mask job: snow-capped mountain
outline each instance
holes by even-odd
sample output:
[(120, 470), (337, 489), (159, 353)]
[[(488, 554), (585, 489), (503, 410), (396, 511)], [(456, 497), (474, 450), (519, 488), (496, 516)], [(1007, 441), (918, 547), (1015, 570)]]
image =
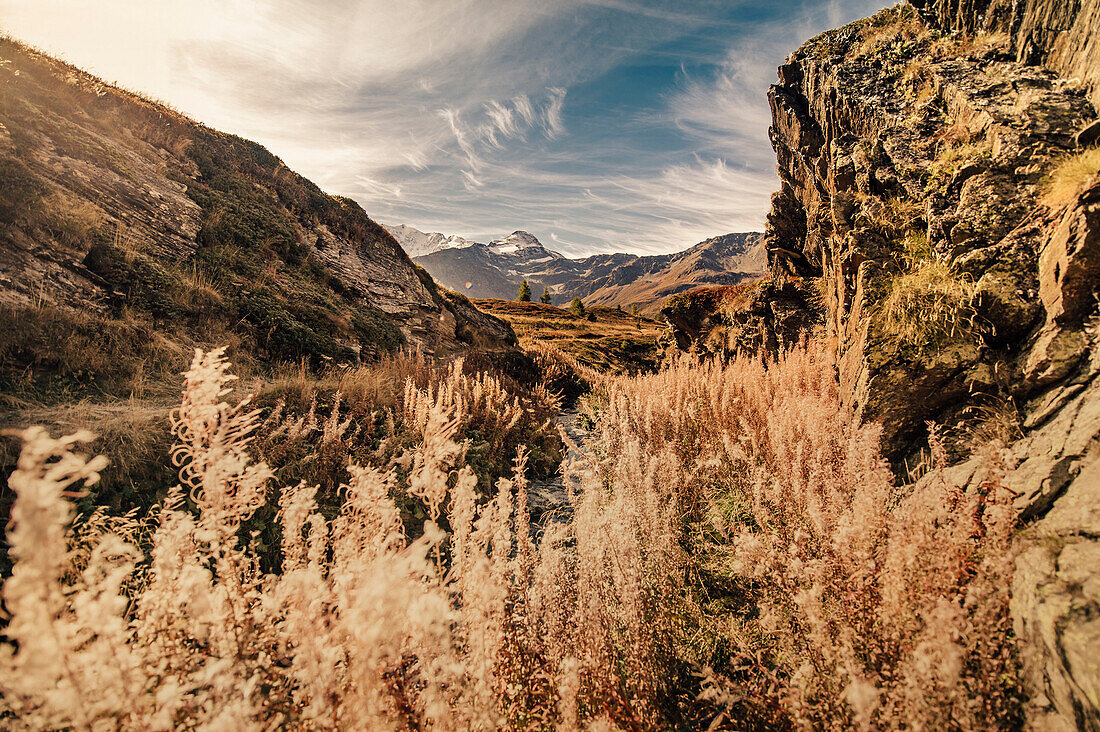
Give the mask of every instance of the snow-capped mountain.
[(410, 257), (424, 256), (443, 249), (454, 248), (465, 248), (478, 243), (458, 236), (448, 236), (438, 232), (426, 233), (407, 225), (389, 225), (385, 227), (398, 242)]
[(503, 238), (491, 241), (488, 246), (490, 251), (498, 255), (513, 257), (527, 261), (537, 258), (541, 261), (550, 261), (556, 258), (565, 258), (559, 253), (546, 249), (536, 237), (526, 231), (516, 231)]
[[(767, 264), (761, 233), (730, 234), (709, 239), (683, 251), (665, 255), (641, 256), (624, 253), (597, 255), (579, 259), (571, 259), (544, 247), (536, 237), (525, 231), (517, 231), (485, 244), (471, 243), (461, 246), (439, 246), (426, 254), (410, 256), (443, 285), (476, 298), (514, 298), (523, 279), (528, 281), (535, 299), (539, 298), (544, 288), (549, 290), (554, 303), (564, 303), (579, 296), (588, 304), (636, 306), (643, 312), (655, 312), (665, 297), (705, 284), (734, 284), (762, 273)], [(441, 235), (423, 235), (438, 236), (440, 242), (449, 239)]]

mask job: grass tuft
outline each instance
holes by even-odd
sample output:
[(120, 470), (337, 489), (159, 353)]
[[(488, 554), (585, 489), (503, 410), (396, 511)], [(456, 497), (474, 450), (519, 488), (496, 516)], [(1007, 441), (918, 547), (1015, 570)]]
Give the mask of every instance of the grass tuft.
[(922, 355), (937, 345), (949, 341), (964, 341), (981, 344), (983, 330), (973, 303), (976, 293), (975, 285), (943, 263), (933, 259), (923, 259), (916, 262), (910, 270), (891, 279), (886, 296), (878, 307), (876, 324), (885, 337)]
[(1100, 173), (1100, 147), (1093, 147), (1077, 153), (1066, 156), (1058, 161), (1051, 172), (1044, 200), (1046, 204), (1052, 208), (1060, 208), (1073, 202), (1082, 187), (1088, 179)]

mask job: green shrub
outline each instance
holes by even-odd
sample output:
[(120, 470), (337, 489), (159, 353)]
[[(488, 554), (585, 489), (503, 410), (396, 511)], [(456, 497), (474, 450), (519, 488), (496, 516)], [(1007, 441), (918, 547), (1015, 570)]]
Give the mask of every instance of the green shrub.
[(936, 260), (924, 260), (915, 264), (913, 268), (891, 279), (885, 297), (876, 309), (876, 323), (881, 334), (901, 346), (923, 354), (933, 347), (946, 341), (968, 341), (981, 344), (983, 330), (972, 302), (977, 294), (975, 285), (956, 273), (948, 266)]

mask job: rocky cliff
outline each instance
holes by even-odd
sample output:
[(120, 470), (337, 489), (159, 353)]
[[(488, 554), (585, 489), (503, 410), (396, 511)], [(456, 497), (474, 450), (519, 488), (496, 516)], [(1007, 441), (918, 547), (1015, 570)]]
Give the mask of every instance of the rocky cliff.
[(1100, 108), (1100, 45), (1096, 40), (1096, 30), (1100, 25), (1100, 3), (1096, 0), (911, 0), (911, 5), (917, 9), (928, 24), (939, 29), (959, 32), (969, 35), (999, 33), (1007, 35), (1010, 53), (1017, 61), (1051, 68), (1062, 78), (1080, 81), (1087, 87), (1090, 101)]
[(926, 422), (935, 422), (958, 471), (975, 470), (966, 457), (974, 446), (996, 440), (1008, 447), (1007, 485), (1015, 492), (1021, 528), (1013, 608), (1029, 694), (1029, 725), (1037, 729), (1100, 729), (1100, 563), (1100, 358), (1097, 354), (1097, 292), (1100, 286), (1100, 151), (1095, 149), (1100, 5), (1089, 0), (918, 0), (812, 39), (788, 58), (769, 94), (781, 189), (774, 197), (765, 237), (774, 282), (813, 281), (820, 292), (824, 335), (835, 348), (843, 397), (856, 415), (884, 423), (884, 446), (903, 478), (928, 438)]
[[(326, 195), (258, 144), (209, 129), (165, 107), (129, 93), (7, 39), (0, 39), (0, 300), (15, 322), (65, 309), (101, 319), (97, 327), (107, 331), (122, 322), (143, 324), (171, 340), (227, 340), (271, 359), (349, 360), (406, 344), (434, 353), (452, 352), (474, 344), (486, 348), (510, 348), (516, 340), (507, 324), (478, 312), (464, 299), (441, 291), (423, 271), (419, 272), (395, 240), (352, 200)], [(26, 357), (27, 345), (5, 343), (4, 361)]]

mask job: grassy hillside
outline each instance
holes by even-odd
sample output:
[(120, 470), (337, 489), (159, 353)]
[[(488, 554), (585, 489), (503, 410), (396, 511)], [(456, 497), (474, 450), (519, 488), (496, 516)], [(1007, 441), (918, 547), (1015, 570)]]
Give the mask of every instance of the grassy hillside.
[[(116, 511), (149, 506), (161, 498), (178, 474), (166, 452), (171, 443), (170, 410), (179, 403), (181, 376), (197, 349), (224, 347), (234, 362), (242, 393), (259, 393), (265, 416), (274, 409), (290, 373), (300, 400), (283, 411), (306, 421), (311, 397), (330, 410), (340, 389), (346, 410), (361, 381), (380, 382), (376, 396), (354, 400), (361, 419), (400, 405), (404, 379), (387, 366), (406, 349), (419, 349), (426, 358), (466, 354), (483, 370), (516, 357), (515, 337), (507, 324), (475, 310), (465, 298), (438, 287), (353, 200), (325, 193), (257, 143), (207, 128), (167, 107), (114, 86), (7, 38), (0, 37), (0, 430), (42, 423), (58, 431), (93, 425), (99, 439), (94, 448), (111, 459), (100, 484), (81, 499), (82, 508), (106, 507)], [(0, 439), (0, 477), (15, 470), (17, 439)], [(376, 448), (381, 433), (360, 424), (362, 444)], [(532, 426), (522, 441), (533, 453), (545, 451)], [(0, 510), (6, 514), (13, 495), (0, 493)], [(517, 395), (532, 385), (508, 382)]]
[(481, 315), (464, 301), (438, 290), (426, 272), (418, 271), (390, 235), (350, 199), (328, 195), (256, 143), (207, 128), (166, 107), (120, 89), (7, 38), (0, 38), (0, 315), (0, 391), (9, 406), (62, 403), (83, 398), (141, 397), (176, 380), (196, 346), (229, 345), (229, 353), (244, 370), (269, 369), (280, 362), (304, 360), (314, 367), (373, 360), (406, 344), (440, 354), (472, 346), (508, 349), (514, 339), (506, 325)]
[(659, 364), (661, 354), (656, 340), (666, 327), (658, 321), (613, 307), (595, 306), (587, 309), (588, 316), (572, 315), (566, 308), (538, 303), (476, 298), (473, 302), (480, 310), (510, 322), (524, 348), (548, 347), (560, 350), (585, 365), (605, 374), (632, 373), (655, 369)]

